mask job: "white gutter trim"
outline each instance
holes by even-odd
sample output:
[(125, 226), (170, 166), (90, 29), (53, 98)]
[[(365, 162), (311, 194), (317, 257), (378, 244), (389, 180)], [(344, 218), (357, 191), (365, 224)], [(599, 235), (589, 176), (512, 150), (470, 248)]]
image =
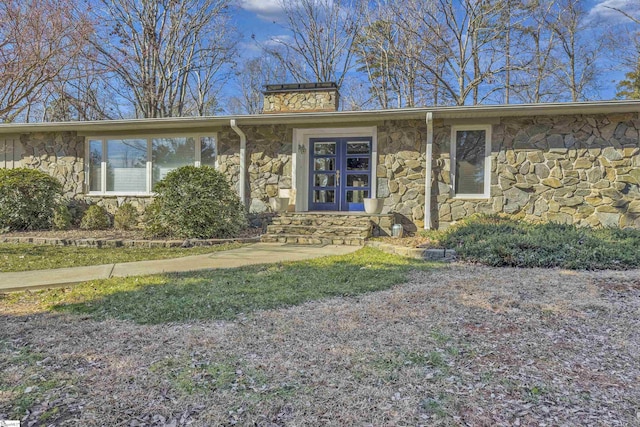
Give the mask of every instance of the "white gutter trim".
[(246, 142), (246, 134), (238, 127), (236, 123), (236, 119), (230, 119), (230, 126), (240, 138), (240, 146), (239, 185), (239, 196), (244, 206), (246, 207)]
[(424, 229), (431, 229), (431, 198), (432, 168), (433, 146), (433, 112), (426, 112), (427, 136), (426, 146), (425, 185), (425, 202), (424, 225)]
[(16, 134), (34, 132), (56, 132), (73, 131), (94, 134), (100, 132), (135, 132), (168, 130), (175, 131), (186, 129), (192, 131), (197, 127), (208, 129), (213, 126), (223, 127), (231, 119), (243, 125), (301, 124), (348, 123), (360, 123), (366, 121), (421, 119), (428, 112), (432, 112), (435, 118), (452, 119), (531, 116), (542, 115), (633, 113), (638, 114), (640, 110), (640, 100), (614, 100), (562, 103), (519, 104), (462, 106), (353, 111), (294, 113), (264, 114), (228, 116), (191, 117), (143, 119), (126, 119), (78, 122), (32, 123), (20, 123), (0, 124), (0, 134)]

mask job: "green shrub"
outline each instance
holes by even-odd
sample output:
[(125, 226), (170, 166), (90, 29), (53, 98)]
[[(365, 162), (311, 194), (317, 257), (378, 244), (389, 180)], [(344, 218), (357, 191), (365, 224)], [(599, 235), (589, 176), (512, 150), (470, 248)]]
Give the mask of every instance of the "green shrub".
[(145, 208), (142, 220), (144, 231), (145, 236), (149, 237), (164, 236), (168, 235), (167, 231), (166, 231), (161, 222), (160, 211), (160, 205), (156, 198), (152, 203)]
[(123, 203), (118, 209), (114, 217), (114, 227), (119, 230), (129, 230), (137, 227), (138, 224), (139, 214), (136, 208), (130, 203)]
[(105, 208), (101, 206), (97, 205), (91, 205), (85, 212), (82, 218), (80, 226), (81, 229), (90, 230), (97, 230), (108, 229), (110, 226), (110, 218)]
[(246, 218), (244, 208), (239, 198), (232, 189), (223, 174), (207, 166), (198, 167), (190, 166), (185, 166), (169, 172), (165, 178), (155, 185), (156, 198), (145, 214), (145, 231), (147, 235), (156, 236), (173, 236), (185, 238), (218, 238), (235, 236), (242, 229), (246, 226)]
[(83, 200), (73, 199), (68, 202), (67, 206), (71, 217), (71, 227), (79, 227), (81, 223), (83, 217), (90, 204)]
[(59, 181), (45, 173), (34, 169), (18, 168), (16, 169), (0, 169), (0, 229), (19, 230), (34, 230), (51, 228), (55, 209), (59, 202), (62, 192), (62, 186)]
[(53, 224), (54, 229), (59, 230), (67, 230), (71, 227), (72, 217), (71, 213), (66, 203), (61, 203), (54, 209)]
[(494, 266), (533, 267), (555, 267), (573, 269), (626, 269), (640, 267), (640, 234), (640, 230), (610, 228), (596, 229), (556, 223), (530, 223), (525, 221), (494, 215), (471, 217), (448, 229), (443, 235), (441, 242), (444, 246), (455, 249), (462, 260)]

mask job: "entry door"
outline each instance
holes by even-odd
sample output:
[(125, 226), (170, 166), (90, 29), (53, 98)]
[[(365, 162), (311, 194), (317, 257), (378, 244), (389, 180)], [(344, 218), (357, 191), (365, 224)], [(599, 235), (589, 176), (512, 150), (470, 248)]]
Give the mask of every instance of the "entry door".
[(368, 137), (355, 137), (353, 138), (315, 138), (310, 140), (310, 197), (309, 204), (310, 210), (349, 211), (364, 211), (364, 198), (370, 197), (371, 185), (371, 161), (372, 139)]

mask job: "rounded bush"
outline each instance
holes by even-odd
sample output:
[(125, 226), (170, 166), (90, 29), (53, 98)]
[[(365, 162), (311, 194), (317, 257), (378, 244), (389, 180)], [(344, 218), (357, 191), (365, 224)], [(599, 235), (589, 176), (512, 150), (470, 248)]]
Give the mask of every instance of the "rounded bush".
[(67, 230), (71, 227), (72, 217), (71, 213), (66, 203), (60, 203), (54, 211), (53, 221), (53, 225), (54, 229), (59, 230)]
[(105, 208), (101, 206), (97, 205), (91, 205), (85, 212), (82, 218), (80, 226), (81, 229), (90, 230), (97, 230), (108, 229), (110, 226), (110, 218)]
[(147, 234), (156, 236), (160, 235), (187, 238), (221, 238), (234, 236), (246, 226), (246, 218), (244, 208), (238, 196), (232, 189), (223, 174), (208, 166), (197, 167), (191, 166), (185, 166), (169, 172), (165, 178), (155, 185), (156, 198), (145, 214), (145, 230)]
[(62, 186), (59, 181), (45, 173), (35, 169), (18, 168), (16, 169), (0, 169), (0, 229), (19, 230), (27, 230), (50, 229), (52, 225), (55, 210), (62, 195)]
[(137, 227), (138, 224), (139, 214), (136, 208), (130, 203), (123, 203), (118, 209), (114, 217), (114, 227), (119, 230), (130, 230)]

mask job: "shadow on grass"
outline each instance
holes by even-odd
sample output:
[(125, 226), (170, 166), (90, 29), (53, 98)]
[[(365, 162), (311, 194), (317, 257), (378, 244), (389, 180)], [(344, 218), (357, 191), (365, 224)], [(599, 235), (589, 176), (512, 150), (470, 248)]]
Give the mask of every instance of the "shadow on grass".
[(214, 270), (166, 275), (111, 279), (86, 283), (64, 291), (45, 291), (39, 302), (56, 311), (88, 315), (98, 319), (111, 318), (125, 319), (144, 324), (153, 324), (199, 320), (229, 320), (243, 313), (289, 306), (328, 297), (341, 296), (352, 296), (385, 289), (407, 281), (409, 272), (418, 269), (433, 268), (436, 264), (389, 255), (370, 248), (365, 248), (350, 255), (321, 258), (308, 261), (256, 266), (225, 270)]

